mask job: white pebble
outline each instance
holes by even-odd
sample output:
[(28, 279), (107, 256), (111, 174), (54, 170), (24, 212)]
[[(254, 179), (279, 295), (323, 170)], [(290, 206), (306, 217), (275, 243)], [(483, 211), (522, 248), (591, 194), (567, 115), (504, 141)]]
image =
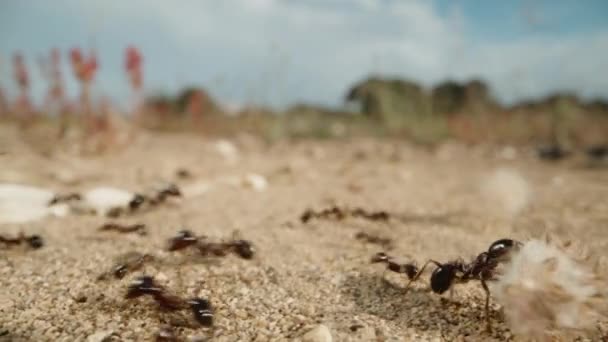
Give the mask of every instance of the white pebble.
[(321, 324), (312, 329), (306, 333), (302, 337), (302, 342), (332, 342), (332, 337), (329, 328), (326, 326)]
[(109, 341), (112, 336), (114, 332), (110, 330), (105, 330), (107, 331), (100, 331), (88, 336), (87, 341), (88, 342), (104, 342)]

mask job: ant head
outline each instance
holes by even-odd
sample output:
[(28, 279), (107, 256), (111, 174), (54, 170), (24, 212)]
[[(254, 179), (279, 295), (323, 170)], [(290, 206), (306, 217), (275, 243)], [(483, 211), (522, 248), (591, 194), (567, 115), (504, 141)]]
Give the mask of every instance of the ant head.
[(301, 215), (300, 219), (302, 223), (307, 223), (311, 219), (314, 214), (312, 210), (311, 209), (308, 209)]
[(124, 278), (128, 270), (128, 268), (126, 265), (122, 264), (120, 264), (115, 267), (113, 271), (113, 274), (115, 278), (120, 279)]
[(139, 208), (145, 201), (145, 197), (143, 195), (139, 194), (135, 194), (133, 198), (129, 203), (128, 205), (131, 210), (135, 210)]
[(189, 304), (195, 319), (202, 325), (207, 327), (213, 325), (213, 316), (212, 309), (211, 305), (208, 300), (200, 298), (195, 298), (187, 302)]
[(134, 231), (141, 235), (147, 235), (146, 226), (145, 224), (135, 224), (133, 227)]
[(249, 259), (253, 258), (255, 251), (254, 247), (253, 246), (250, 241), (244, 240), (237, 240), (233, 242), (235, 250), (235, 251), (241, 258), (245, 259)]
[(371, 263), (374, 263), (387, 262), (390, 258), (386, 253), (382, 252), (377, 252), (371, 259)]
[(453, 265), (449, 264), (445, 264), (437, 267), (433, 272), (431, 276), (431, 288), (436, 294), (441, 294), (448, 290), (451, 286), (456, 276), (457, 268)]
[(174, 184), (170, 184), (160, 191), (160, 192), (165, 195), (174, 196), (182, 196), (182, 194), (179, 188)]
[(168, 250), (173, 251), (185, 248), (194, 244), (199, 240), (190, 230), (180, 230), (177, 235), (169, 240), (169, 245)]
[(125, 298), (135, 298), (143, 295), (150, 294), (156, 294), (162, 290), (156, 285), (153, 277), (149, 276), (141, 276), (134, 280), (129, 287)]
[(61, 203), (73, 201), (77, 201), (82, 200), (82, 196), (80, 194), (76, 193), (70, 193), (65, 195), (61, 195), (57, 194), (49, 201), (48, 205), (50, 206)]
[(42, 247), (44, 244), (43, 239), (38, 235), (33, 235), (31, 236), (26, 238), (26, 240), (30, 247), (34, 249), (38, 249)]
[(509, 239), (501, 239), (496, 241), (491, 244), (488, 250), (488, 254), (489, 258), (494, 259), (500, 258), (504, 256), (514, 248), (518, 248), (521, 244), (521, 243), (515, 240)]

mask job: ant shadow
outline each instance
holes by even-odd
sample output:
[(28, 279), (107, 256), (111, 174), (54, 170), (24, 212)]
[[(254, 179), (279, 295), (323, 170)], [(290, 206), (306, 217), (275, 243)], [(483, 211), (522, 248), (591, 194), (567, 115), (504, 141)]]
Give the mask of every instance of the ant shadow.
[[(430, 289), (417, 284), (405, 291), (406, 279), (401, 287), (377, 274), (362, 274), (358, 276), (349, 276), (343, 284), (341, 292), (355, 303), (356, 307), (366, 313), (391, 322), (398, 326), (406, 326), (421, 331), (428, 331), (432, 330), (439, 331), (446, 340), (453, 340), (457, 336), (445, 336), (447, 330), (458, 331), (457, 334), (466, 336), (487, 338), (498, 337), (505, 338), (500, 334), (508, 329), (502, 326), (489, 335), (485, 330), (483, 301), (480, 297), (480, 305), (470, 305), (457, 299), (447, 299), (432, 293)], [(462, 322), (479, 322), (479, 324), (466, 326)], [(491, 312), (492, 320), (497, 320), (497, 312)], [(458, 327), (458, 329), (444, 329), (449, 326)]]

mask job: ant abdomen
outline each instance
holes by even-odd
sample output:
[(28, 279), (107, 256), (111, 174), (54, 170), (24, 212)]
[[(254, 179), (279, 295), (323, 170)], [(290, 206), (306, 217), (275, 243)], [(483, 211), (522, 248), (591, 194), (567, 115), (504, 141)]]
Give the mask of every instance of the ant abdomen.
[(446, 264), (437, 267), (433, 272), (431, 276), (431, 287), (432, 291), (438, 294), (442, 294), (448, 290), (451, 286), (456, 276), (457, 268), (455, 265)]
[(40, 235), (33, 235), (26, 238), (26, 241), (30, 247), (34, 249), (38, 249), (44, 246), (44, 242)]
[(501, 239), (496, 241), (492, 243), (488, 249), (488, 254), (490, 259), (495, 259), (500, 258), (505, 255), (509, 252), (514, 248), (518, 248), (521, 244), (521, 242), (512, 239), (508, 239), (504, 238), (506, 239)]
[(211, 305), (208, 300), (200, 298), (194, 298), (188, 302), (192, 311), (194, 317), (197, 322), (203, 326), (209, 327), (213, 325), (213, 314)]
[(162, 292), (162, 288), (159, 287), (155, 282), (153, 277), (149, 276), (143, 276), (134, 280), (129, 287), (125, 298), (129, 299), (139, 297), (143, 295), (156, 295)]
[(254, 248), (250, 241), (244, 240), (237, 240), (233, 242), (235, 253), (244, 259), (252, 259), (256, 250)]
[(199, 239), (189, 230), (180, 230), (177, 235), (169, 240), (168, 251), (174, 251), (183, 249), (188, 247), (197, 243)]

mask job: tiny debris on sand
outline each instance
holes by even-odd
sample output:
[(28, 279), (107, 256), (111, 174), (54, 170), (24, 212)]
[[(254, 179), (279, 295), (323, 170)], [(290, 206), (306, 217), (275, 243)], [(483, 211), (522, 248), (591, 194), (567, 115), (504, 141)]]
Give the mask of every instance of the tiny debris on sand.
[(328, 327), (322, 324), (315, 327), (306, 333), (301, 337), (301, 342), (332, 342), (332, 336)]
[[(239, 144), (238, 163), (217, 163), (221, 158), (212, 148), (201, 154), (201, 144), (213, 147), (213, 142), (198, 137), (166, 134), (139, 140), (120, 153), (86, 159), (88, 176), (73, 175), (80, 180), (77, 189), (49, 177), (20, 181), (65, 193), (107, 185), (122, 189), (143, 189), (166, 174), (166, 168), (158, 167), (158, 161), (169, 159), (173, 165), (185, 166), (194, 171), (188, 178), (175, 180), (185, 193), (184, 199), (130, 214), (127, 220), (146, 225), (148, 235), (101, 233), (96, 229), (108, 220), (92, 215), (50, 216), (26, 225), (1, 224), (0, 232), (10, 236), (22, 232), (40, 235), (46, 243), (42, 249), (13, 248), (0, 250), (0, 334), (12, 341), (153, 341), (163, 326), (173, 326), (177, 337), (186, 341), (191, 337), (216, 341), (255, 341), (307, 339), (316, 341), (498, 341), (514, 339), (495, 299), (491, 300), (492, 333), (484, 330), (484, 293), (478, 281), (456, 286), (453, 296), (438, 297), (428, 289), (431, 268), (404, 294), (406, 278), (370, 263), (371, 256), (385, 248), (382, 244), (358, 241), (354, 236), (390, 238), (391, 255), (420, 265), (429, 259), (445, 261), (460, 257), (468, 261), (498, 239), (509, 237), (522, 240), (549, 232), (556, 235), (571, 234), (592, 251), (605, 251), (605, 230), (608, 219), (608, 174), (603, 171), (544, 164), (524, 156), (509, 161), (509, 167), (518, 170), (535, 193), (533, 201), (526, 200), (524, 186), (519, 186), (512, 217), (500, 217), (478, 210), (485, 199), (471, 184), (479, 185), (486, 175), (501, 167), (492, 153), (471, 153), (465, 148), (449, 151), (449, 158), (436, 158), (430, 152), (404, 142), (360, 141), (301, 141), (269, 145)], [(186, 299), (205, 298), (213, 305), (213, 328), (197, 326), (189, 311), (161, 312), (153, 298), (124, 299), (129, 283), (143, 275), (153, 276), (172, 293)], [(223, 256), (202, 256), (194, 251), (166, 252), (167, 240), (181, 229), (189, 229), (213, 242), (229, 238), (236, 229), (257, 248), (253, 259), (243, 259), (231, 252)], [(362, 217), (312, 220), (306, 225), (298, 217), (308, 208), (322, 209), (333, 206), (391, 213), (391, 219), (370, 220)], [(96, 277), (109, 270), (117, 257), (134, 252), (154, 256), (154, 261), (140, 264), (121, 279), (111, 277), (99, 282)], [(18, 173), (44, 166), (44, 157), (20, 153), (10, 144), (2, 148), (10, 153), (2, 157), (6, 173)], [(243, 175), (254, 173), (268, 177), (269, 181), (252, 180), (249, 187), (242, 186)], [(294, 160), (299, 161), (296, 171), (276, 173)], [(217, 180), (237, 175), (238, 185), (224, 184)], [(567, 186), (556, 187), (551, 181), (556, 176), (567, 180)], [(368, 152), (363, 160), (351, 157), (361, 148)], [(392, 146), (398, 146), (401, 158), (395, 160)], [(599, 322), (598, 331), (608, 331), (607, 322)], [(65, 155), (73, 166), (81, 157)]]

